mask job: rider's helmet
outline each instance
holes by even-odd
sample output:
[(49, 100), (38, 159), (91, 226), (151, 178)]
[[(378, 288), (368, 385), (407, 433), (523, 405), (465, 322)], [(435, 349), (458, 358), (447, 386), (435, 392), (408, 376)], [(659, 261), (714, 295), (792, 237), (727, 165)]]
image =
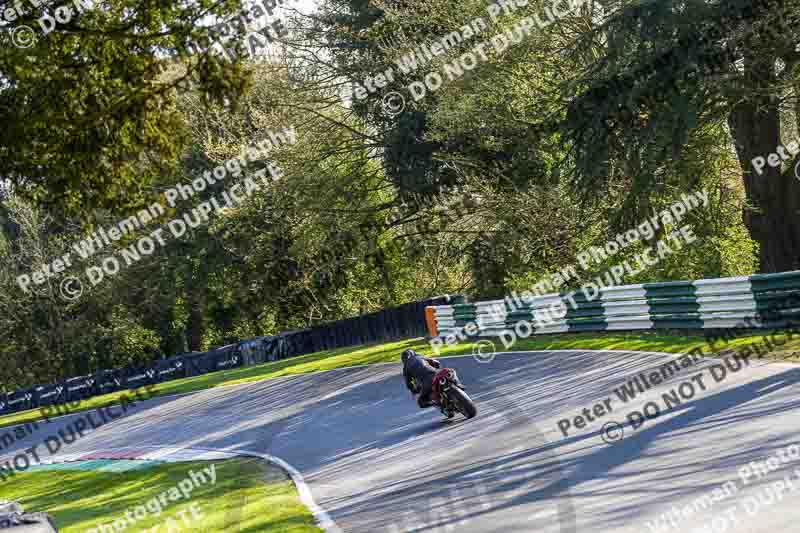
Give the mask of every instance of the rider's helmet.
[(404, 365), (406, 364), (408, 359), (414, 355), (415, 353), (412, 349), (407, 349), (403, 351), (401, 356), (401, 360)]

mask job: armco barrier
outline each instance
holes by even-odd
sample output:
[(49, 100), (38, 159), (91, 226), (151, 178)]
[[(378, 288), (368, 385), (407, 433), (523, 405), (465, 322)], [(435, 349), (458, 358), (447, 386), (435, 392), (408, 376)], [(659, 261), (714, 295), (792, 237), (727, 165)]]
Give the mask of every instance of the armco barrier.
[(156, 361), (146, 367), (117, 369), (102, 369), (91, 375), (70, 378), (57, 384), (39, 385), (5, 394), (0, 392), (0, 415), (54, 404), (62, 404), (112, 392), (249, 365), (257, 364), (320, 351), (368, 343), (425, 336), (427, 331), (424, 313), (426, 306), (461, 301), (461, 296), (446, 296), (410, 303), (353, 318), (332, 322), (307, 329), (283, 333), (275, 336), (253, 339), (215, 349), (208, 352), (191, 352)]
[(800, 319), (800, 271), (727, 278), (642, 284), (603, 288), (589, 287), (571, 293), (551, 294), (535, 297), (529, 292), (497, 300), (455, 305), (432, 306), (438, 337), (493, 337), (514, 330), (517, 336), (564, 332), (616, 330), (683, 329), (764, 328), (784, 327)]

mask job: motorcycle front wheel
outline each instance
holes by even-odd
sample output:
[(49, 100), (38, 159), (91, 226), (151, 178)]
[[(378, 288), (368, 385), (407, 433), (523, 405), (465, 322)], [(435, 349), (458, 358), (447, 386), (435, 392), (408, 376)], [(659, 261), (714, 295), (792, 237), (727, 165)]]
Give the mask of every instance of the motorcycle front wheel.
[(465, 392), (457, 387), (452, 387), (449, 393), (452, 401), (460, 412), (468, 419), (475, 417), (477, 413), (477, 409), (474, 403)]

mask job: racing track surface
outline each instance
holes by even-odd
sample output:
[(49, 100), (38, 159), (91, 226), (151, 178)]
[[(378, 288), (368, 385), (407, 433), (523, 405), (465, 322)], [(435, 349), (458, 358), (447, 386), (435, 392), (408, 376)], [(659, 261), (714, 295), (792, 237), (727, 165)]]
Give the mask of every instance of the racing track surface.
[[(737, 474), (737, 467), (766, 457), (800, 439), (800, 366), (757, 362), (716, 384), (708, 377), (705, 391), (633, 432), (629, 426), (624, 439), (609, 446), (599, 436), (604, 422), (624, 420), (627, 413), (700, 372), (711, 360), (685, 371), (625, 405), (612, 392), (629, 377), (658, 367), (673, 356), (627, 352), (558, 351), (500, 354), (492, 363), (482, 364), (469, 357), (445, 358), (446, 366), (456, 368), (480, 410), (476, 419), (447, 422), (435, 409), (419, 410), (405, 389), (399, 363), (361, 367), (220, 388), (178, 397), (148, 400), (126, 416), (63, 448), (61, 454), (156, 447), (204, 449), (270, 454), (285, 460), (302, 473), (316, 500), (344, 532), (439, 531), (568, 533), (678, 531), (690, 532), (717, 519), (708, 533), (727, 531), (754, 533), (795, 531), (800, 514), (795, 495), (785, 494), (771, 505), (746, 512), (743, 501), (763, 496), (768, 485), (788, 475), (800, 491), (800, 481), (793, 473), (800, 460), (745, 486)], [(728, 479), (740, 488), (727, 499), (678, 518), (677, 527), (660, 527), (654, 522), (662, 513), (692, 505)], [(612, 396), (612, 413), (563, 438), (556, 422)], [(27, 448), (72, 419), (64, 416), (13, 447)], [(722, 530), (721, 512), (735, 506), (726, 528)]]

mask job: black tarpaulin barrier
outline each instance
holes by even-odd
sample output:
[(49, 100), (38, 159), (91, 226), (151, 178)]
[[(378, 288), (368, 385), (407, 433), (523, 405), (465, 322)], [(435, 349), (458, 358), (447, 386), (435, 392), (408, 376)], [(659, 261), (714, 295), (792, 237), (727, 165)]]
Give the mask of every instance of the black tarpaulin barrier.
[(272, 361), (322, 351), (377, 342), (398, 340), (426, 336), (428, 332), (424, 314), (425, 307), (433, 305), (449, 305), (453, 297), (443, 296), (419, 302), (410, 303), (354, 318), (349, 318), (302, 330), (283, 333), (272, 337), (266, 337), (261, 340), (267, 361)]
[(70, 402), (79, 401), (96, 395), (97, 393), (95, 385), (95, 380), (93, 375), (75, 377), (65, 380), (66, 401)]
[(36, 391), (36, 387), (32, 387), (30, 388), (16, 391), (8, 394), (6, 401), (10, 411), (13, 412), (30, 409), (34, 407), (33, 399)]
[(279, 335), (260, 337), (239, 345), (244, 361), (244, 365), (259, 364), (275, 361), (288, 357), (288, 344), (286, 338), (287, 333), (277, 334)]
[(36, 392), (35, 405), (37, 407), (66, 403), (67, 394), (66, 392), (67, 388), (66, 383), (56, 383), (58, 384), (42, 385), (35, 387)]
[(430, 305), (449, 305), (457, 301), (458, 296), (442, 296), (419, 302), (410, 303), (361, 316), (335, 321), (305, 329), (252, 339), (205, 352), (191, 352), (156, 361), (146, 367), (115, 369), (101, 369), (91, 375), (71, 378), (57, 384), (42, 385), (9, 393), (0, 393), (0, 414), (4, 414), (34, 408), (40, 405), (59, 404), (126, 389), (134, 389), (147, 385), (239, 367), (284, 359), (326, 350), (371, 343), (427, 336), (424, 308)]
[(214, 371), (215, 367), (215, 357), (206, 353), (202, 352), (184, 356), (184, 363), (187, 367), (187, 376), (196, 376), (205, 374)]
[(233, 344), (216, 349), (208, 353), (213, 359), (213, 371), (224, 370), (226, 369), (239, 367), (243, 365), (243, 359), (240, 354), (239, 344)]
[(6, 393), (0, 393), (0, 414), (3, 414), (11, 412), (11, 409), (7, 402), (8, 398)]
[(118, 369), (110, 370), (103, 369), (95, 373), (96, 386), (97, 394), (100, 395), (117, 391), (123, 388), (122, 386), (123, 382), (122, 371)]
[(168, 381), (185, 377), (188, 375), (188, 366), (185, 361), (185, 357), (181, 356), (171, 357), (172, 358), (157, 361), (154, 366), (154, 369), (157, 374), (157, 378), (159, 382)]
[(137, 368), (126, 368), (123, 372), (122, 381), (124, 389), (134, 389), (142, 387), (146, 385), (155, 384), (159, 382), (157, 373), (155, 367), (141, 367)]

